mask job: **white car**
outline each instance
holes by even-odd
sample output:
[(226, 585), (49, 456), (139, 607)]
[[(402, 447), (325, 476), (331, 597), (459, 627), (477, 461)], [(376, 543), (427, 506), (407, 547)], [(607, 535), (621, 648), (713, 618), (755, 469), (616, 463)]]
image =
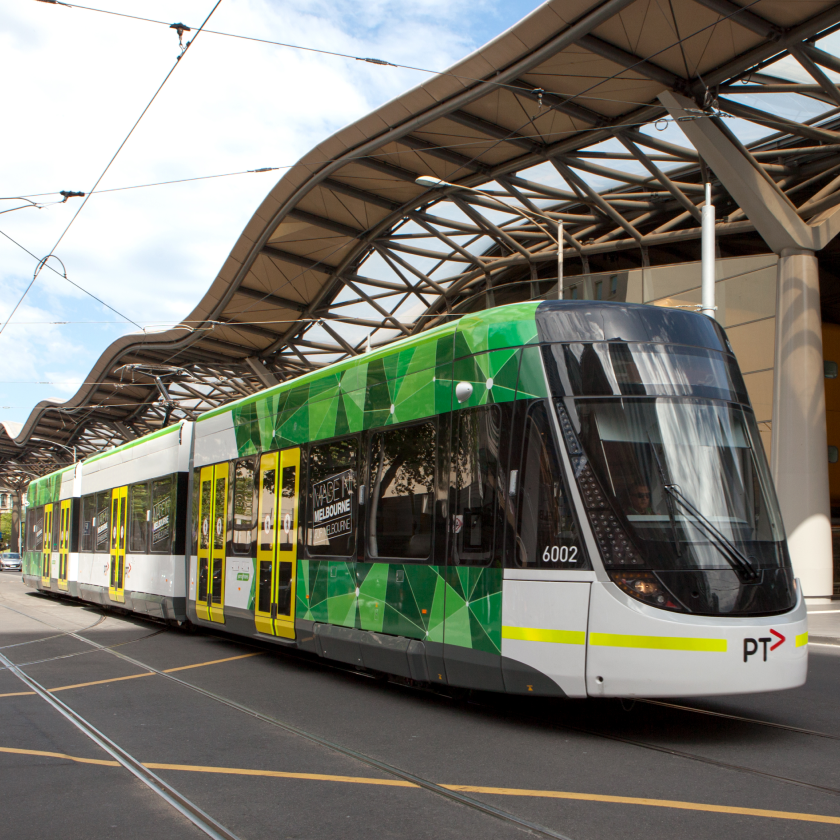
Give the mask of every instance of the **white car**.
[(20, 571), (22, 567), (21, 555), (18, 553), (7, 552), (0, 554), (0, 571), (15, 570)]

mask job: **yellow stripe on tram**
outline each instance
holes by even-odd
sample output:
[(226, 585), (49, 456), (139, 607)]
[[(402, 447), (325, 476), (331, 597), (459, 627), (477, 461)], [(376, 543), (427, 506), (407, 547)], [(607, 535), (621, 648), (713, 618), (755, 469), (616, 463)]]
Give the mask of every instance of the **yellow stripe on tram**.
[(502, 626), (502, 639), (543, 642), (563, 644), (585, 645), (585, 632), (509, 626)]
[(589, 640), (590, 645), (595, 646), (666, 650), (720, 652), (727, 652), (727, 639), (685, 637), (655, 636), (596, 633), (590, 633)]
[(796, 636), (796, 647), (800, 647), (808, 644), (809, 640), (809, 636), (808, 632), (805, 632)]

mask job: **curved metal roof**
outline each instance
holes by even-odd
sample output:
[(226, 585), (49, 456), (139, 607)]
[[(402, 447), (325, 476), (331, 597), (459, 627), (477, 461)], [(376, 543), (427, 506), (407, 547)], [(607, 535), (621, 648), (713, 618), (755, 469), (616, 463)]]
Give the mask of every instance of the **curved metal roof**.
[[(556, 278), (556, 246), (542, 228), (498, 207), (493, 196), (563, 221), (567, 272), (586, 274), (603, 254), (629, 254), (636, 266), (658, 248), (670, 249), (671, 262), (686, 258), (673, 248), (698, 240), (704, 173), (696, 152), (644, 129), (668, 115), (656, 96), (669, 89), (696, 100), (697, 114), (729, 127), (752, 124), (771, 134), (748, 145), (754, 162), (808, 219), (839, 202), (832, 176), (840, 166), (840, 92), (824, 70), (840, 72), (840, 61), (815, 46), (816, 39), (840, 24), (840, 2), (761, 0), (740, 6), (729, 0), (605, 0), (552, 0), (462, 61), (323, 141), (282, 177), (257, 210), (202, 300), (178, 328), (159, 333), (126, 335), (108, 346), (83, 386), (68, 402), (41, 401), (20, 430), (0, 427), (0, 479), (19, 484), (69, 458), (68, 447), (82, 456), (153, 430), (175, 418), (188, 417), (381, 342), (416, 332), (471, 309), (547, 294)], [(759, 95), (794, 94), (820, 106), (820, 116), (802, 123), (754, 106)], [(722, 187), (715, 185), (719, 235), (752, 232), (754, 227)], [(420, 174), (485, 190), (487, 194), (425, 189), (414, 182)], [(804, 85), (774, 70), (773, 61), (790, 55), (812, 82)]]

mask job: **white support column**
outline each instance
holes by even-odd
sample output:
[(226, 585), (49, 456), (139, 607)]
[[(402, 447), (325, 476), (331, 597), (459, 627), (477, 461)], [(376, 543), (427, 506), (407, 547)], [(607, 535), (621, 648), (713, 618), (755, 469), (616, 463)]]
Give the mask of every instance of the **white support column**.
[(701, 312), (711, 318), (716, 319), (715, 289), (716, 273), (715, 230), (715, 208), (711, 201), (711, 183), (705, 183), (705, 204), (702, 209), (701, 227)]
[(564, 272), (563, 253), (564, 249), (563, 240), (563, 220), (557, 222), (557, 260), (558, 282), (558, 299), (564, 299)]
[(777, 291), (772, 440), (772, 473), (784, 520), (795, 576), (800, 577), (805, 597), (830, 597), (833, 589), (833, 568), (830, 517), (823, 360), (818, 265), (814, 251), (786, 247), (780, 253)]

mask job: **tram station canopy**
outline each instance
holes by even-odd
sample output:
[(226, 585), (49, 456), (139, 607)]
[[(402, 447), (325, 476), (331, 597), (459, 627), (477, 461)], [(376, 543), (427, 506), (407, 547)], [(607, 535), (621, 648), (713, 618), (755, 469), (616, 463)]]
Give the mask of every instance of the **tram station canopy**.
[[(282, 177), (257, 209), (203, 298), (179, 326), (161, 333), (125, 335), (106, 349), (77, 393), (66, 402), (41, 401), (22, 426), (0, 425), (0, 483), (17, 487), (71, 459), (91, 454), (387, 341), (416, 333), (471, 310), (557, 293), (557, 222), (563, 222), (563, 253), (566, 275), (698, 259), (704, 182), (711, 179), (720, 247), (731, 254), (768, 251), (750, 218), (687, 141), (680, 122), (699, 120), (714, 124), (792, 213), (807, 223), (819, 222), (840, 203), (840, 61), (820, 44), (840, 26), (840, 2), (767, 0), (738, 4), (729, 0), (552, 0), (472, 55), (323, 141)], [(675, 118), (659, 98), (667, 90), (694, 103)], [(421, 175), (451, 184), (438, 188), (418, 185)]]

